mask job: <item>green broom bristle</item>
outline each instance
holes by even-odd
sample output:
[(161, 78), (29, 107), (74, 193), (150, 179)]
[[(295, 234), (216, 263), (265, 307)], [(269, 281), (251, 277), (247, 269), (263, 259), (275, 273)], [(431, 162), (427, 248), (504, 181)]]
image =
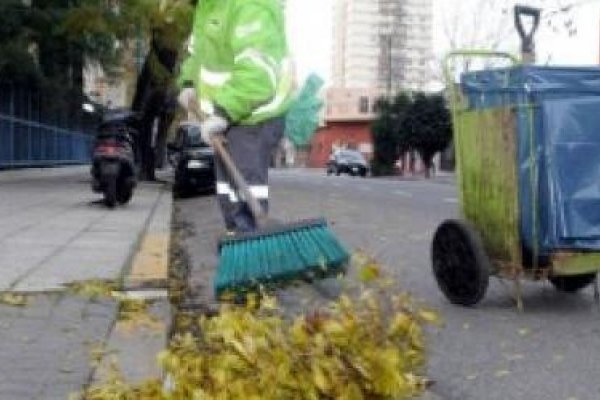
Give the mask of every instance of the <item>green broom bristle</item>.
[(324, 220), (316, 220), (278, 228), (274, 230), (249, 234), (223, 240), (220, 245), (220, 257), (214, 287), (217, 296), (224, 292), (235, 292), (252, 290), (261, 286), (276, 285), (295, 280), (321, 278), (338, 274), (344, 271), (350, 256), (348, 252), (329, 229)]

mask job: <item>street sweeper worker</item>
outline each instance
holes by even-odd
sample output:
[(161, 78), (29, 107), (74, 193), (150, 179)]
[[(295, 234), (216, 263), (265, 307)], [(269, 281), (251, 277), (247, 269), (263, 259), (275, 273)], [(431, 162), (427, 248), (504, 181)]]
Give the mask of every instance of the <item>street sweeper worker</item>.
[[(284, 115), (290, 103), (293, 87), (293, 77), (292, 64), (288, 54), (283, 11), (279, 0), (199, 0), (196, 9), (192, 33), (188, 48), (189, 53), (182, 65), (178, 83), (180, 87), (179, 103), (185, 108), (197, 107), (200, 115), (200, 127), (203, 140), (210, 144), (211, 136), (222, 134), (226, 139), (226, 146), (234, 162), (249, 185), (251, 193), (259, 200), (263, 208), (267, 212), (269, 195), (268, 180), (268, 169), (273, 151), (284, 134)], [(223, 165), (217, 158), (215, 166), (217, 195), (227, 230), (237, 232), (248, 232), (256, 228), (248, 207), (236, 190)]]

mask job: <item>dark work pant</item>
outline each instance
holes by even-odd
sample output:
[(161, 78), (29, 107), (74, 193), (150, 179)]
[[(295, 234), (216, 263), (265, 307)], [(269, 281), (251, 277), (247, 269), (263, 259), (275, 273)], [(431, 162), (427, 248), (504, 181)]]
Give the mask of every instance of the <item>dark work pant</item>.
[[(226, 146), (235, 164), (248, 184), (251, 192), (259, 201), (266, 213), (268, 209), (269, 190), (268, 185), (268, 170), (273, 153), (283, 135), (284, 127), (284, 118), (276, 118), (257, 125), (241, 125), (230, 128), (226, 134), (227, 142)], [(228, 230), (239, 232), (247, 232), (256, 229), (255, 222), (246, 203), (242, 201), (236, 187), (229, 177), (225, 168), (221, 161), (216, 157), (216, 168), (217, 194), (225, 224)]]

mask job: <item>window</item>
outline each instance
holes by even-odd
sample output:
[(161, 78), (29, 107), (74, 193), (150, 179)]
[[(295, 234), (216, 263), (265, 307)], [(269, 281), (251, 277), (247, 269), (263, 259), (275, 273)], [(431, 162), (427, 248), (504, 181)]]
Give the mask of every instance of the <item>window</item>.
[(378, 113), (380, 110), (380, 102), (378, 101), (374, 101), (372, 105), (372, 112), (374, 113)]
[(361, 96), (359, 100), (359, 109), (360, 113), (368, 113), (369, 111), (369, 98), (364, 96)]

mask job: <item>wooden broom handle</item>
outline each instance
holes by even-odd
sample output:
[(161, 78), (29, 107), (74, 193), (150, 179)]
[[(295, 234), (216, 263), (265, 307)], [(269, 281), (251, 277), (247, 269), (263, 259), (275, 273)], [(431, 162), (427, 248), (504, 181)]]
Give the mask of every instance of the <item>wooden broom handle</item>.
[(243, 199), (247, 204), (254, 219), (256, 224), (259, 228), (264, 227), (267, 221), (267, 217), (262, 207), (257, 199), (253, 196), (247, 183), (232, 159), (225, 146), (225, 137), (222, 135), (216, 135), (212, 137), (212, 144), (218, 156), (222, 161), (229, 176), (231, 178), (239, 192), (243, 197)]
[[(248, 185), (234, 162), (225, 146), (226, 139), (223, 134), (212, 136), (212, 145), (225, 167), (230, 178), (231, 178), (239, 192), (243, 197), (243, 199), (247, 204), (257, 226), (262, 229), (267, 223), (267, 216), (259, 202), (252, 194)], [(198, 109), (198, 102), (193, 98), (188, 106), (188, 110), (200, 121), (203, 119)]]

